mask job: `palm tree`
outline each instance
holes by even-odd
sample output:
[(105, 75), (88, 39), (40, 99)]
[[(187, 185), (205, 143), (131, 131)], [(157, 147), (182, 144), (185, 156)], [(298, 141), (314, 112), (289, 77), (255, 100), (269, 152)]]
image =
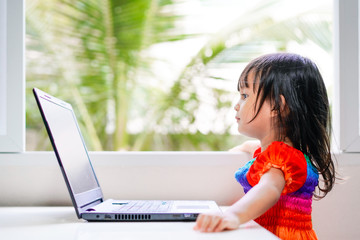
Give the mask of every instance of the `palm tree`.
[[(134, 89), (137, 85), (135, 77), (139, 68), (145, 68), (148, 63), (142, 56), (142, 50), (157, 42), (178, 40), (185, 36), (168, 30), (174, 30), (174, 22), (177, 17), (168, 10), (164, 11), (165, 7), (169, 7), (174, 3), (170, 0), (134, 0), (130, 1), (122, 0), (91, 1), (83, 0), (72, 1), (68, 0), (55, 0), (34, 3), (30, 1), (27, 15), (28, 31), (28, 42), (27, 47), (32, 55), (37, 54), (49, 60), (46, 66), (42, 66), (41, 73), (43, 79), (41, 85), (37, 74), (29, 73), (27, 77), (30, 89), (33, 85), (42, 86), (47, 90), (67, 99), (72, 99), (81, 116), (80, 125), (85, 128), (92, 150), (116, 150), (129, 148), (128, 134), (126, 130), (129, 119), (129, 109), (132, 103)], [(46, 78), (46, 70), (51, 71), (51, 76), (59, 85), (54, 89)], [(39, 67), (39, 62), (36, 58), (36, 62), (30, 61), (29, 65)], [(47, 18), (47, 24), (44, 24), (43, 18)]]

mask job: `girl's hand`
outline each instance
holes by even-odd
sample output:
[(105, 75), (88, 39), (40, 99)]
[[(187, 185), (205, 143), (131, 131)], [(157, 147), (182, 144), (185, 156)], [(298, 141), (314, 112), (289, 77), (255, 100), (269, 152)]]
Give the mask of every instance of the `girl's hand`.
[(255, 151), (257, 149), (261, 146), (259, 140), (250, 140), (246, 141), (242, 144), (235, 147), (229, 150), (229, 151), (233, 152), (240, 151), (248, 153), (252, 155)]
[(233, 213), (229, 212), (224, 213), (224, 214), (215, 212), (217, 213), (210, 213), (200, 214), (197, 219), (196, 224), (193, 229), (197, 231), (206, 232), (219, 232), (225, 230), (232, 230), (237, 229), (240, 225), (240, 221), (237, 215)]

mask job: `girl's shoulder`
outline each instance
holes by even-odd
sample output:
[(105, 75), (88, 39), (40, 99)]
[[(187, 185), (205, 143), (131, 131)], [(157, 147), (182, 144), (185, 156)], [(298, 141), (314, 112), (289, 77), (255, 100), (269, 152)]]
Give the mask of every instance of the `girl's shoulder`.
[(305, 183), (307, 175), (307, 161), (303, 153), (299, 150), (288, 145), (283, 142), (273, 142), (267, 149), (262, 152), (258, 149), (254, 154), (255, 160), (251, 166), (247, 174), (247, 180), (252, 186), (256, 185), (259, 181), (262, 175), (266, 173), (270, 168), (275, 168), (279, 169), (283, 172), (286, 183), (283, 193), (284, 194), (296, 191)]
[(269, 156), (275, 157), (274, 154), (277, 157), (285, 157), (289, 155), (293, 156), (297, 156), (301, 158), (304, 158), (304, 154), (299, 150), (283, 142), (278, 141), (274, 141), (262, 152), (261, 153), (261, 148), (258, 148), (254, 153), (254, 158), (258, 157), (259, 155), (271, 157)]

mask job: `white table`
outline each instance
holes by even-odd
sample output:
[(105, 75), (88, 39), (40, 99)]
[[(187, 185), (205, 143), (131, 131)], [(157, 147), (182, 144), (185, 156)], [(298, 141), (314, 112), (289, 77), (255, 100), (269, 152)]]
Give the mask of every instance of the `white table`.
[(168, 239), (172, 240), (181, 239), (189, 240), (194, 239), (200, 240), (213, 239), (225, 240), (230, 239), (279, 239), (253, 221), (240, 226), (238, 230), (215, 233), (201, 233), (192, 230), (195, 222), (96, 222), (87, 222), (77, 218), (73, 207), (0, 207), (0, 239), (4, 240), (9, 239), (13, 240), (20, 239), (32, 240), (30, 239), (73, 240), (84, 239), (88, 240), (99, 239), (103, 240), (108, 239), (118, 240), (139, 239), (146, 240), (157, 239)]

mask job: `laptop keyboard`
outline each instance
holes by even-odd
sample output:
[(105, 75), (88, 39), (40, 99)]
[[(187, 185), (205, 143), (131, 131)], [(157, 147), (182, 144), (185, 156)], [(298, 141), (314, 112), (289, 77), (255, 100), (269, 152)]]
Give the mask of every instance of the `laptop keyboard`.
[(131, 201), (127, 203), (121, 203), (117, 204), (115, 201), (112, 205), (116, 206), (113, 210), (113, 212), (118, 213), (116, 212), (123, 213), (161, 213), (168, 212), (173, 202), (169, 201)]

